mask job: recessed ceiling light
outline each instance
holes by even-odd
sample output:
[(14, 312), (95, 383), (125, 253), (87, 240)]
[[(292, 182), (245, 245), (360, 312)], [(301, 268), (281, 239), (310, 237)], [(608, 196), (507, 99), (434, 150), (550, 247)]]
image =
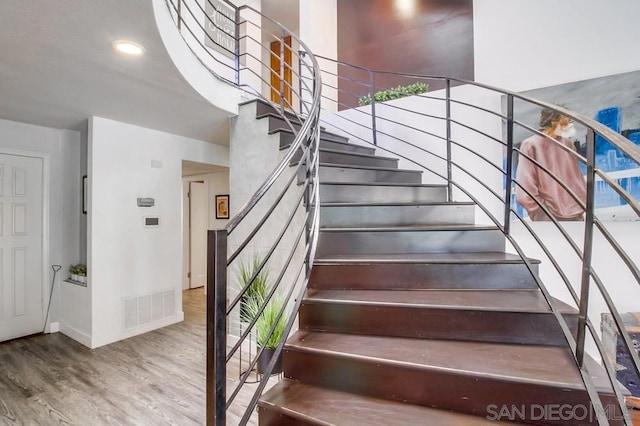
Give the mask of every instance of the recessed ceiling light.
[(144, 53), (144, 49), (141, 45), (134, 42), (129, 41), (125, 40), (117, 40), (112, 43), (112, 46), (116, 52), (125, 54), (133, 56), (139, 56)]

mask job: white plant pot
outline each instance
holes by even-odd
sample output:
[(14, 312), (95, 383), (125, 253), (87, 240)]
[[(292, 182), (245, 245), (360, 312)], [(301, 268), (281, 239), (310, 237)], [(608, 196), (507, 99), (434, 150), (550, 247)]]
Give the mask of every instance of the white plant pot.
[(87, 277), (82, 275), (78, 276), (80, 282), (84, 284), (88, 283), (87, 282)]
[(76, 274), (71, 274), (71, 279), (74, 281), (78, 281), (79, 283), (79, 276)]

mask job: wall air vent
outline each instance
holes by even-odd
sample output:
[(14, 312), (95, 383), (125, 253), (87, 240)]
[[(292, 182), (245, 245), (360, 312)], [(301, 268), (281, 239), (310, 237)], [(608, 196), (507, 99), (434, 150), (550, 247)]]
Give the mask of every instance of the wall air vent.
[(152, 323), (175, 314), (176, 305), (175, 294), (175, 290), (169, 290), (141, 296), (130, 298), (124, 300), (124, 328), (128, 329)]

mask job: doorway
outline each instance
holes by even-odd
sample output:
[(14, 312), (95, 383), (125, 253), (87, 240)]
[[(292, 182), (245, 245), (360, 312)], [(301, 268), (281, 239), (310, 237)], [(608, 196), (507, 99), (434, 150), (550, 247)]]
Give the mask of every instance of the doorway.
[(183, 160), (182, 165), (183, 207), (183, 266), (182, 289), (187, 290), (206, 286), (207, 270), (207, 230), (212, 229), (220, 229), (227, 225), (227, 220), (217, 219), (215, 213), (215, 195), (222, 194), (229, 194), (229, 168), (214, 165)]
[(189, 284), (189, 289), (202, 287), (206, 284), (207, 260), (207, 241), (208, 219), (209, 208), (208, 207), (208, 188), (204, 181), (190, 181), (188, 197), (189, 201), (189, 270), (188, 274)]
[[(271, 58), (270, 62), (271, 72), (270, 85), (271, 83), (271, 100), (277, 104), (281, 104), (281, 88), (284, 95), (284, 106), (287, 108), (292, 108), (292, 39), (290, 35), (284, 38), (284, 51), (280, 41), (274, 41), (270, 43)], [(281, 63), (281, 55), (284, 55), (284, 64)]]
[(44, 171), (43, 158), (16, 155), (0, 154), (0, 341), (12, 339), (36, 333), (42, 331), (44, 317), (43, 312), (44, 303), (43, 284), (43, 184)]

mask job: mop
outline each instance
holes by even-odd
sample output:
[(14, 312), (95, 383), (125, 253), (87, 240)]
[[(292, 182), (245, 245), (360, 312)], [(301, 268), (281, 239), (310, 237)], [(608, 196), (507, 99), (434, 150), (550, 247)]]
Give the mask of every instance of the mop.
[(48, 306), (44, 323), (42, 333), (45, 333), (47, 322), (49, 315), (51, 304), (52, 296), (54, 288), (56, 276), (58, 272), (62, 267), (61, 265), (52, 265), (52, 268), (54, 272), (52, 283), (50, 291), (50, 295), (49, 299)]

